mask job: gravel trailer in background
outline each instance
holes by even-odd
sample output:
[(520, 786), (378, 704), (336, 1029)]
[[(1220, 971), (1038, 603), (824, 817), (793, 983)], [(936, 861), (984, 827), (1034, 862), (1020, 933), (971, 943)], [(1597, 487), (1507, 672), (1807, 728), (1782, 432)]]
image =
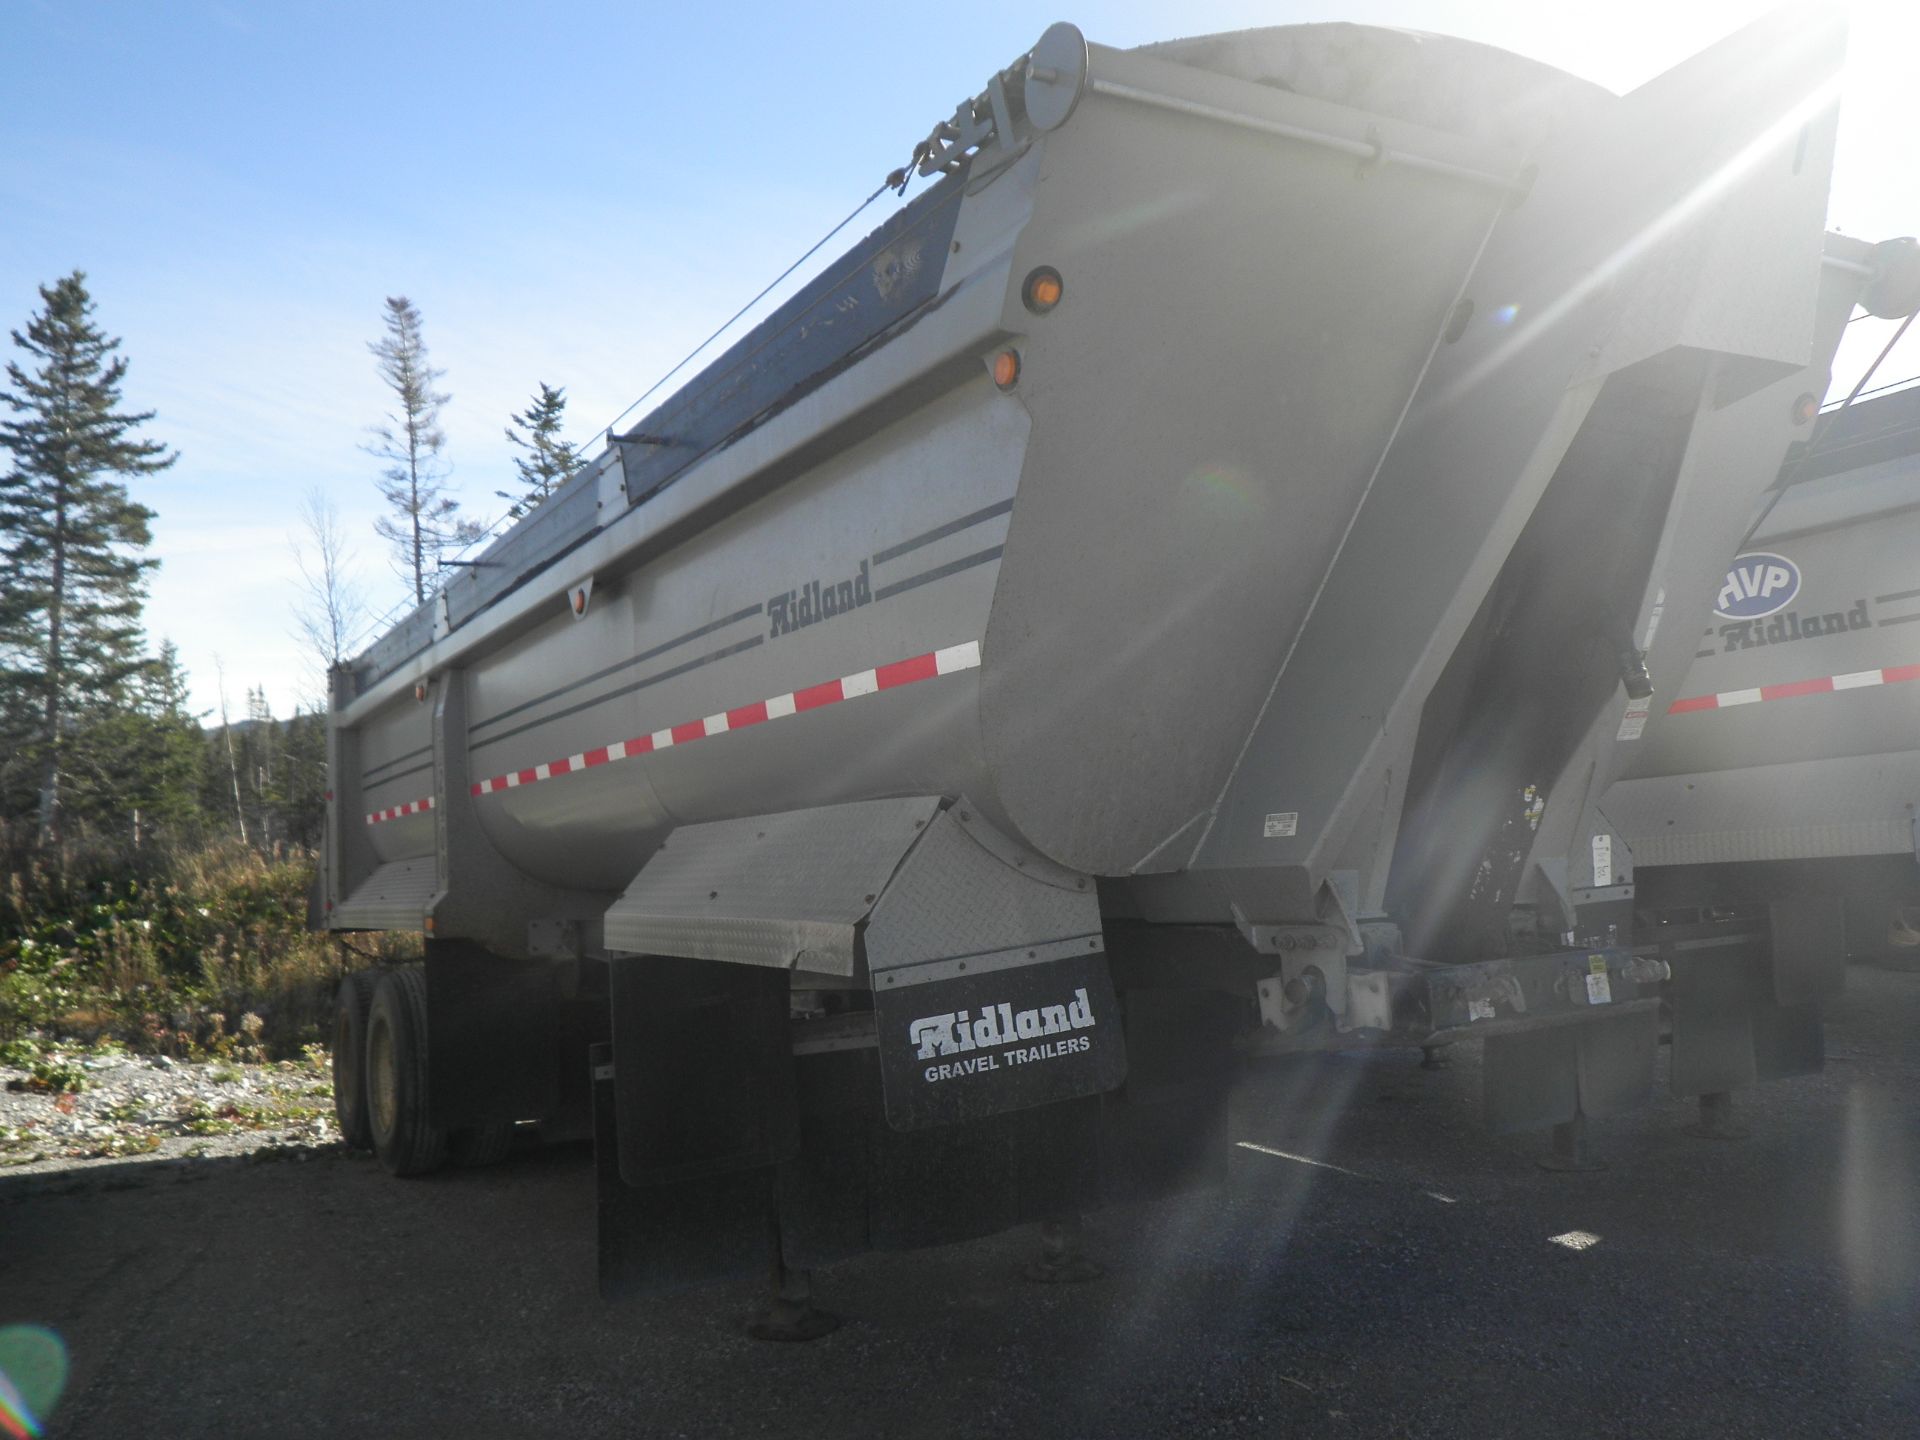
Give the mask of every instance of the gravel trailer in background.
[(1811, 450), (1792, 452), (1715, 597), (1705, 627), (1687, 632), (1697, 647), (1680, 692), (1651, 716), (1631, 762), (1602, 805), (1623, 843), (1618, 878), (1635, 884), (1642, 909), (1667, 912), (1691, 908), (1751, 909), (1782, 893), (1826, 894), (1844, 903), (1845, 951), (1861, 958), (1913, 953), (1920, 940), (1920, 872), (1915, 863), (1915, 819), (1920, 810), (1920, 584), (1920, 387), (1867, 398), (1824, 416)]
[[(340, 1009), (341, 1120), (399, 1173), (496, 1156), (513, 1121), (592, 1129), (601, 1155), (601, 1261), (607, 1290), (683, 1283), (768, 1263), (788, 1277), (776, 1333), (813, 1333), (796, 1274), (833, 1257), (1054, 1221), (1042, 1274), (1074, 1274), (1063, 1222), (1100, 1201), (1204, 1182), (1225, 1170), (1224, 1093), (1249, 1053), (1488, 1036), (1494, 1123), (1568, 1127), (1645, 1099), (1663, 1014), (1682, 1032), (1719, 1000), (1675, 997), (1686, 955), (1642, 953), (1573, 912), (1525, 934), (1512, 923), (1517, 801), (1553, 792), (1619, 706), (1674, 677), (1648, 615), (1718, 579), (1758, 485), (1808, 427), (1846, 317), (1913, 304), (1912, 251), (1823, 234), (1842, 33), (1799, 12), (1760, 22), (1624, 98), (1507, 53), (1456, 40), (1338, 24), (1252, 31), (1115, 51), (1058, 24), (914, 148), (923, 191), (574, 477), (335, 678), (325, 910), (331, 928), (423, 931), (426, 963), (347, 985)], [(1795, 968), (1763, 934), (1739, 951), (1740, 976)]]

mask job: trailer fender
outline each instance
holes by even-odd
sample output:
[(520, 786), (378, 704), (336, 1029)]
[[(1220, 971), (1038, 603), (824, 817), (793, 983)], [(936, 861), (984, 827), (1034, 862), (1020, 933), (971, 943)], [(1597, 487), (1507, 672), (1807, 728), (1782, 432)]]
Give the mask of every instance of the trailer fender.
[(684, 827), (673, 832), (606, 915), (607, 944), (639, 958), (615, 960), (616, 1068), (620, 1050), (618, 993), (660, 955), (796, 975), (795, 983), (870, 985), (887, 1123), (902, 1130), (954, 1123), (1110, 1091), (1126, 1078), (1125, 1053), (1093, 882), (1016, 846), (964, 798), (911, 797), (854, 803)]

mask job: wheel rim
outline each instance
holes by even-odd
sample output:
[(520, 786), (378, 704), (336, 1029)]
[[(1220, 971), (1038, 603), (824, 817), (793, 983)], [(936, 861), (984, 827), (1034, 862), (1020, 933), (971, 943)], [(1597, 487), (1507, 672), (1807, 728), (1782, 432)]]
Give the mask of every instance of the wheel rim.
[(394, 1132), (398, 1106), (397, 1084), (391, 1028), (378, 1016), (370, 1028), (367, 1059), (368, 1103), (375, 1134), (388, 1137)]

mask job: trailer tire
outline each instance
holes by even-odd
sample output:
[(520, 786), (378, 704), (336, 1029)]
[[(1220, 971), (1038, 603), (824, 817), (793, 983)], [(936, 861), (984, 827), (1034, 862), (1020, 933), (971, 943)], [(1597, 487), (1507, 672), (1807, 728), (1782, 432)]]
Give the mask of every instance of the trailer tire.
[(422, 1175), (440, 1166), (446, 1155), (446, 1134), (430, 1123), (428, 1106), (427, 997), (424, 965), (413, 964), (390, 969), (375, 988), (367, 1029), (366, 1088), (373, 1148), (383, 1167), (396, 1176)]
[(447, 1138), (447, 1156), (452, 1163), (463, 1168), (475, 1168), (497, 1164), (506, 1157), (511, 1147), (515, 1127), (512, 1122), (498, 1122), (452, 1131)]
[(332, 1047), (332, 1078), (336, 1119), (344, 1141), (352, 1149), (370, 1150), (372, 1143), (365, 1078), (366, 1039), (369, 1016), (377, 976), (367, 972), (353, 972), (344, 977), (336, 995)]

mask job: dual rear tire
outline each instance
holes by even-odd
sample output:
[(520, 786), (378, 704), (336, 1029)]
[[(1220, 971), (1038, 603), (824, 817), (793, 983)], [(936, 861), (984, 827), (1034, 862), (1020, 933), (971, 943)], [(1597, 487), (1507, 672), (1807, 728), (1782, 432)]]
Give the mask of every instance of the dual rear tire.
[(380, 974), (356, 973), (344, 978), (336, 999), (333, 1062), (335, 1109), (343, 1139), (354, 1148), (371, 1149), (385, 1169), (398, 1177), (427, 1174), (448, 1160), (467, 1166), (490, 1164), (505, 1158), (511, 1143), (513, 1123), (501, 1122), (447, 1132), (432, 1123), (429, 1110), (427, 989), (424, 965), (397, 966)]

